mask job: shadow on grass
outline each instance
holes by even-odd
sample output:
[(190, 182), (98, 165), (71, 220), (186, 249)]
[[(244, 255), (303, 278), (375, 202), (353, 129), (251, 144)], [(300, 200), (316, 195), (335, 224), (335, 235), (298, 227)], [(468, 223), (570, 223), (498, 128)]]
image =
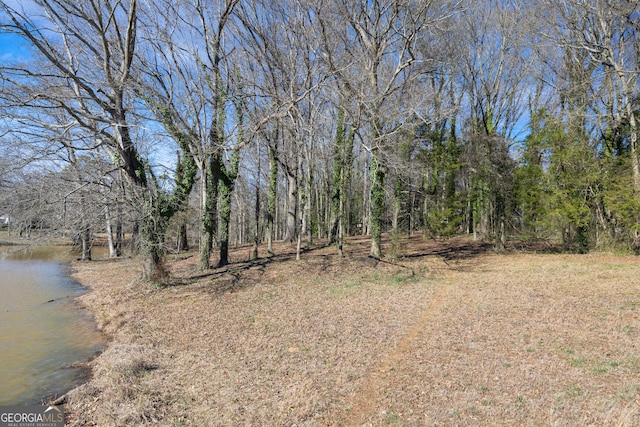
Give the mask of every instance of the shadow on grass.
[[(402, 237), (396, 244), (401, 248), (396, 257), (373, 258), (369, 256), (370, 244), (370, 236), (352, 236), (344, 242), (344, 257), (338, 257), (336, 247), (325, 239), (301, 249), (301, 259), (310, 274), (322, 274), (329, 271), (334, 266), (342, 262), (351, 263), (353, 268), (376, 268), (379, 264), (396, 266), (408, 270), (413, 276), (415, 266), (410, 264), (415, 260), (428, 257), (439, 257), (451, 270), (467, 270), (479, 262), (482, 256), (496, 252), (492, 243), (474, 241), (463, 237), (457, 237), (449, 239), (426, 239), (420, 234)], [(168, 282), (159, 285), (164, 288), (190, 285), (196, 282), (201, 282), (208, 292), (217, 294), (241, 291), (260, 283), (268, 267), (291, 262), (296, 259), (295, 245), (278, 242), (274, 248), (276, 253), (250, 260), (242, 257), (251, 251), (252, 245), (240, 245), (231, 251), (232, 262), (224, 266), (205, 271), (194, 272), (181, 277), (171, 277)], [(555, 252), (557, 248), (548, 244), (512, 243), (507, 247), (506, 252), (520, 251), (537, 252)], [(383, 253), (391, 253), (393, 244), (389, 235), (383, 235)], [(198, 255), (192, 253), (179, 258), (181, 261)], [(261, 253), (267, 252), (265, 247), (260, 246)]]
[[(250, 260), (232, 261), (227, 265), (189, 274), (185, 277), (171, 277), (169, 282), (158, 285), (163, 288), (184, 286), (199, 282), (206, 283), (206, 287), (207, 292), (217, 294), (235, 292), (254, 286), (260, 281), (266, 270), (267, 266), (280, 264), (295, 260), (296, 256), (295, 252), (289, 251), (284, 252)], [(241, 250), (250, 248), (250, 246), (243, 245), (234, 251), (235, 258), (238, 258), (238, 254)], [(305, 254), (318, 249), (320, 247), (313, 247), (301, 250), (301, 254)], [(197, 257), (199, 255), (195, 254), (191, 256)]]
[[(490, 251), (492, 245), (473, 242), (462, 239), (454, 239), (445, 241), (424, 240), (420, 234), (402, 239), (403, 252), (400, 256), (377, 259), (369, 256), (370, 244), (370, 236), (358, 236), (347, 239), (344, 244), (344, 256), (340, 258), (334, 245), (325, 240), (317, 240), (313, 245), (309, 245), (301, 250), (301, 262), (304, 262), (303, 266), (309, 274), (324, 274), (340, 263), (348, 263), (350, 268), (356, 269), (360, 268), (375, 269), (379, 264), (396, 266), (415, 274), (413, 266), (407, 264), (411, 259), (437, 255), (447, 261), (473, 258)], [(183, 277), (172, 277), (169, 282), (160, 286), (165, 287), (185, 286), (197, 282), (202, 283), (208, 292), (217, 294), (241, 291), (256, 285), (262, 280), (267, 268), (295, 261), (296, 257), (295, 247), (279, 241), (277, 247), (274, 247), (276, 253), (253, 260), (237, 260), (251, 250), (251, 245), (242, 245), (232, 251), (232, 262), (225, 266), (205, 271), (193, 272)], [(383, 253), (390, 253), (390, 241), (386, 235), (383, 238)], [(261, 247), (262, 253), (266, 253), (266, 248)]]

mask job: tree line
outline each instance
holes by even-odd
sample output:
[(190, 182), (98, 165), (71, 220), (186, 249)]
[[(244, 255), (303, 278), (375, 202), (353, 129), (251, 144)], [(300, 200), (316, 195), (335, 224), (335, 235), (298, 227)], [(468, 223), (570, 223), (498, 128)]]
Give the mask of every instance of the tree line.
[(640, 248), (640, 161), (637, 154), (640, 59), (640, 5), (627, 0), (369, 0), (221, 0), (36, 0), (19, 2), (0, 0), (0, 35), (17, 45), (0, 63), (0, 196), (3, 213), (18, 233), (40, 228), (71, 235), (84, 247), (83, 256), (89, 259), (92, 234), (106, 232), (113, 256), (120, 255), (124, 232), (134, 235), (136, 249), (143, 257), (146, 278), (163, 279), (162, 258), (172, 233), (184, 247), (188, 230), (196, 230), (201, 269), (210, 269), (214, 248), (218, 267), (229, 263), (229, 244), (254, 243), (253, 257), (258, 257), (258, 244), (281, 239), (301, 247), (315, 238), (329, 238), (341, 256), (346, 235), (370, 235), (372, 257), (380, 259), (382, 234), (421, 231), (434, 238), (466, 233), (502, 248), (510, 240), (560, 240), (566, 250), (585, 252), (596, 247)]

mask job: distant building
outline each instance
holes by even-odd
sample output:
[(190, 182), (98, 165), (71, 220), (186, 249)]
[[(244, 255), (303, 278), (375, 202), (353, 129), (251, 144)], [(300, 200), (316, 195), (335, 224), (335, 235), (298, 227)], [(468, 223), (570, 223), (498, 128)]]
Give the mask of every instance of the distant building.
[(10, 223), (10, 217), (7, 215), (0, 215), (0, 227), (5, 227), (9, 225)]

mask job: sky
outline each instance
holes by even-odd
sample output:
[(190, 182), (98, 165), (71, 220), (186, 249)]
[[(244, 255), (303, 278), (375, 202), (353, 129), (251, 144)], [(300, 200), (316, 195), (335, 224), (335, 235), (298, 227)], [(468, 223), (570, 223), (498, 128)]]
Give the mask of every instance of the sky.
[[(0, 31), (0, 64), (4, 65), (8, 65), (13, 62), (28, 61), (31, 57), (29, 44), (17, 35), (7, 32)], [(171, 169), (175, 163), (175, 149), (173, 146), (169, 149), (165, 150), (163, 146), (153, 148), (152, 161), (165, 167)], [(159, 168), (164, 172), (164, 167)]]
[(13, 34), (4, 33), (0, 32), (0, 59), (3, 63), (26, 58), (28, 55), (28, 45), (17, 36)]
[[(18, 36), (9, 32), (4, 32), (0, 31), (0, 61), (4, 61), (24, 59), (28, 58), (29, 45)], [(34, 17), (37, 13), (31, 0), (0, 0), (4, 4), (8, 7), (26, 14), (26, 16)], [(4, 12), (0, 10), (0, 20), (6, 22)]]

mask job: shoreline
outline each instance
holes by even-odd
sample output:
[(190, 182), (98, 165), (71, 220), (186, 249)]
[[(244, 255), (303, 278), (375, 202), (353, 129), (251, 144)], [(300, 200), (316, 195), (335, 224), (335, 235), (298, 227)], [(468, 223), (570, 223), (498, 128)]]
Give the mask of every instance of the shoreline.
[[(135, 280), (135, 274), (128, 276), (129, 269), (118, 268), (116, 273), (109, 266), (116, 265), (120, 267), (128, 265), (133, 268), (137, 261), (129, 258), (95, 260), (86, 262), (76, 260), (69, 262), (69, 272), (71, 278), (85, 288), (86, 292), (75, 298), (75, 304), (93, 318), (96, 328), (105, 338), (105, 346), (84, 364), (88, 373), (86, 380), (51, 403), (56, 404), (63, 404), (65, 408), (65, 426), (117, 425), (110, 422), (102, 416), (96, 416), (95, 412), (99, 409), (97, 399), (98, 393), (102, 394), (106, 391), (104, 386), (105, 372), (110, 369), (111, 359), (110, 355), (117, 346), (123, 345), (127, 340), (122, 338), (130, 334), (117, 325), (112, 323), (117, 315), (103, 308), (107, 306), (116, 307), (110, 304), (108, 294), (114, 284), (121, 284), (128, 280), (133, 284)], [(91, 271), (98, 271), (99, 275), (93, 275)]]

